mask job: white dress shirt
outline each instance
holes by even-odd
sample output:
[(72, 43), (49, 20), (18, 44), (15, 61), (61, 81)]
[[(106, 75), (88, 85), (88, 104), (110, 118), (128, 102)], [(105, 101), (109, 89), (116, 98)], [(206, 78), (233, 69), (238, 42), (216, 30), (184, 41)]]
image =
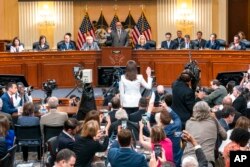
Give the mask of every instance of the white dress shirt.
[(140, 87), (142, 86), (146, 88), (147, 89), (151, 89), (152, 87), (152, 83), (153, 79), (150, 77), (148, 77), (148, 81), (146, 82), (143, 77), (142, 75), (137, 75), (137, 79), (133, 81), (127, 80), (124, 75), (121, 76), (121, 81), (119, 82), (119, 86), (121, 105), (124, 107), (138, 107), (140, 98), (141, 98)]

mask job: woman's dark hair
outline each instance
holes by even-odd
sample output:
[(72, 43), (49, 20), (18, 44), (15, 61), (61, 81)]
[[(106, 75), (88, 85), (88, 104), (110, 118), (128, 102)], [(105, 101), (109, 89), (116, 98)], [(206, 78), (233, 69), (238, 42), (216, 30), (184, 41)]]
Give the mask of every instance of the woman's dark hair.
[(19, 46), (20, 44), (20, 39), (17, 37), (15, 37), (12, 41), (12, 46), (15, 46), (15, 40), (18, 40), (19, 42)]
[(23, 107), (23, 111), (22, 115), (25, 116), (31, 116), (34, 112), (35, 108), (33, 104), (34, 103), (29, 102), (27, 103), (25, 103)]
[(179, 78), (179, 80), (180, 80), (187, 83), (188, 82), (190, 82), (193, 76), (192, 72), (188, 69), (185, 69), (181, 74)]
[(135, 61), (131, 60), (130, 59), (127, 63), (126, 68), (125, 78), (131, 81), (133, 81), (137, 79), (137, 73), (138, 73), (137, 69), (137, 65)]
[(0, 115), (0, 137), (5, 137), (7, 135), (7, 131), (9, 130), (10, 125), (9, 121), (7, 117), (3, 115)]
[(231, 94), (233, 93), (233, 89), (235, 85), (236, 87), (236, 82), (232, 80), (228, 82), (226, 86), (227, 90), (228, 93)]
[(99, 115), (101, 114), (99, 112), (95, 110), (93, 110), (89, 111), (86, 115), (86, 116), (84, 120), (84, 124), (91, 120), (95, 120), (96, 121), (100, 124)]
[(43, 35), (42, 34), (39, 38), (39, 45), (41, 45), (41, 41), (44, 37), (45, 39), (45, 43), (47, 43), (46, 37)]
[(242, 128), (235, 128), (232, 133), (230, 137), (230, 139), (238, 144), (242, 147), (245, 147), (246, 146), (248, 142), (250, 137), (250, 133), (246, 130)]

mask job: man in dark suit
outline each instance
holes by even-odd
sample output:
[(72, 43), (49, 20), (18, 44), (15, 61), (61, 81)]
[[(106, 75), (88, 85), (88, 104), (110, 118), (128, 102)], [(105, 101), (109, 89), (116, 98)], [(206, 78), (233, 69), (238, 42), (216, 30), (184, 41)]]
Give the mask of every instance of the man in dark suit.
[(190, 40), (190, 36), (189, 35), (185, 35), (184, 38), (184, 43), (183, 41), (180, 45), (180, 49), (195, 49), (195, 44)]
[(182, 38), (182, 31), (178, 30), (177, 33), (177, 38), (174, 40), (177, 44), (177, 48), (180, 48), (181, 43), (184, 42), (184, 38)]
[(75, 132), (75, 130), (78, 124), (78, 121), (77, 120), (73, 118), (69, 118), (69, 119), (65, 121), (64, 125), (64, 129), (63, 130), (59, 135), (57, 138), (58, 142), (58, 151), (60, 151), (62, 149), (67, 148), (71, 150), (73, 149), (73, 146), (75, 142), (75, 136), (74, 138)]
[(134, 122), (138, 122), (142, 120), (142, 115), (146, 113), (147, 112), (148, 102), (147, 104), (147, 99), (145, 97), (141, 97), (141, 99), (139, 101), (139, 110), (137, 112), (130, 114), (129, 119), (130, 121)]
[(205, 47), (209, 49), (218, 50), (220, 49), (220, 44), (218, 40), (216, 40), (217, 36), (215, 33), (212, 33), (210, 36), (210, 40), (207, 41)]
[(121, 22), (117, 22), (116, 25), (116, 30), (114, 31), (109, 31), (109, 36), (108, 34), (107, 39), (108, 43), (112, 43), (112, 46), (117, 47), (128, 46), (128, 34), (123, 28), (122, 30), (122, 26)]
[(197, 39), (194, 40), (195, 43), (197, 48), (200, 49), (204, 49), (206, 44), (206, 40), (202, 39), (202, 32), (200, 31), (198, 31), (196, 35), (197, 35)]
[(112, 123), (116, 121), (117, 119), (116, 120), (115, 115), (117, 111), (121, 106), (120, 103), (120, 99), (116, 96), (114, 96), (111, 100), (111, 107), (112, 107), (110, 112), (109, 113), (110, 118), (111, 122)]
[(136, 152), (132, 149), (131, 148), (132, 135), (130, 130), (126, 129), (120, 129), (118, 133), (118, 141), (120, 145), (120, 148), (114, 147), (118, 145), (111, 145), (111, 148), (109, 149), (108, 156), (108, 160), (110, 163), (112, 167), (148, 167), (147, 162), (144, 156), (143, 155)]
[(191, 78), (192, 80), (192, 75), (191, 71), (186, 69), (186, 70), (183, 71), (180, 76), (172, 85), (172, 96), (173, 94), (172, 100), (172, 104), (171, 108), (177, 113), (180, 118), (182, 122), (182, 127), (184, 130), (186, 121), (191, 117), (193, 109), (193, 107), (195, 103), (195, 91), (190, 88)]
[(172, 34), (169, 32), (168, 31), (165, 35), (166, 41), (162, 41), (161, 46), (162, 49), (175, 49), (178, 47), (178, 43), (177, 45), (176, 41), (171, 40)]
[(13, 102), (14, 97), (13, 97), (17, 92), (17, 87), (16, 83), (12, 82), (9, 82), (6, 87), (7, 91), (8, 92), (6, 92), (1, 96), (2, 102), (3, 100), (2, 112), (10, 114), (17, 112), (18, 112), (17, 108), (14, 107), (14, 100)]
[(68, 50), (76, 50), (76, 46), (75, 46), (74, 42), (71, 41), (71, 38), (69, 34), (67, 32), (64, 36), (64, 42), (62, 42), (59, 46), (59, 50), (63, 51)]

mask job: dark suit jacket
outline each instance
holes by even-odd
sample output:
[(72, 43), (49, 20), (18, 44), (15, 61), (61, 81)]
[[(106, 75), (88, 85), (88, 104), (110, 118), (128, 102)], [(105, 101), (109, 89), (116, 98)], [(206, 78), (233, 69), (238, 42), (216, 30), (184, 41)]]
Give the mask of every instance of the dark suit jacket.
[(229, 126), (223, 118), (222, 117), (219, 121), (220, 125), (226, 130), (224, 131), (228, 131), (229, 130)]
[(123, 31), (122, 29), (121, 34), (119, 39), (118, 33), (117, 31), (113, 31), (109, 34), (111, 35), (107, 37), (107, 41), (111, 42), (113, 44), (111, 45), (115, 47), (128, 46), (128, 34), (124, 29)]
[(246, 113), (245, 114), (247, 107), (247, 101), (245, 97), (241, 95), (237, 97), (234, 101), (232, 105), (236, 110), (236, 111), (240, 112), (244, 117)]
[[(130, 131), (131, 130), (132, 133), (132, 130), (135, 136), (136, 140), (139, 140), (139, 125), (136, 123), (132, 122), (128, 120), (127, 121), (127, 127)], [(119, 125), (121, 125), (122, 120), (118, 120), (114, 122), (113, 122), (110, 127), (109, 130), (109, 136), (110, 138), (112, 134), (115, 135), (117, 135), (117, 130)]]
[(205, 47), (211, 49), (215, 50), (219, 50), (220, 48), (220, 44), (218, 40), (215, 40), (213, 45), (211, 44), (211, 40), (209, 40), (208, 42), (207, 40)]
[(48, 50), (49, 49), (49, 45), (47, 44), (46, 43), (42, 49), (41, 44), (40, 46), (38, 42), (37, 44), (36, 44), (34, 49), (40, 51)]
[(147, 111), (145, 109), (141, 109), (136, 112), (129, 115), (129, 120), (133, 122), (137, 122), (141, 121), (142, 117), (142, 115), (146, 113)]
[(116, 111), (119, 109), (114, 109), (110, 112), (109, 113), (109, 114), (111, 122), (112, 123), (118, 120), (115, 118)]
[(11, 102), (10, 98), (7, 92), (6, 92), (1, 96), (2, 102), (3, 100), (2, 112), (8, 113), (11, 114), (18, 111)]
[(178, 43), (175, 43), (177, 42), (172, 40), (171, 39), (170, 44), (168, 48), (167, 41), (162, 41), (161, 46), (161, 48), (166, 49), (177, 49), (178, 45)]
[(100, 144), (99, 141), (96, 141), (89, 137), (80, 137), (76, 139), (76, 141), (73, 146), (73, 151), (75, 152), (77, 159), (76, 157), (76, 162), (75, 167), (91, 167), (91, 163), (94, 156), (96, 152), (102, 152), (106, 151), (107, 148), (109, 143), (109, 138), (107, 137), (104, 138), (104, 140), (103, 144)]
[(177, 48), (181, 46), (180, 45), (183, 41), (184, 43), (184, 38), (180, 38), (180, 39), (179, 41), (178, 38), (174, 39), (174, 40), (177, 44)]
[(203, 39), (202, 38), (199, 42), (198, 39), (195, 39), (194, 41), (196, 44), (196, 46), (199, 50), (201, 48), (205, 48), (206, 42), (207, 41)]
[(147, 162), (144, 156), (143, 155), (136, 152), (130, 148), (110, 148), (110, 149), (108, 153), (108, 160), (110, 163), (112, 167), (148, 167)]
[(138, 44), (135, 45), (135, 49), (140, 49), (145, 50), (150, 49), (150, 44), (146, 43), (146, 44), (142, 46)]
[(75, 141), (62, 131), (57, 138), (58, 144), (58, 151), (60, 151), (62, 149), (69, 148), (67, 149), (73, 150), (73, 146), (75, 142)]
[(63, 51), (64, 50), (76, 50), (76, 48), (75, 44), (71, 41), (69, 43), (69, 48), (67, 48), (65, 42), (61, 43), (60, 47), (59, 45), (59, 50)]
[(171, 108), (177, 113), (180, 118), (182, 122), (182, 126), (184, 129), (186, 121), (191, 117), (193, 109), (193, 107), (195, 103), (195, 93), (185, 82), (178, 80), (174, 82), (172, 86), (172, 93), (173, 97), (172, 98), (172, 104)]
[[(195, 45), (191, 40), (189, 43), (189, 49), (195, 49)], [(185, 47), (186, 43), (184, 42), (183, 41), (180, 45), (180, 49), (185, 49)]]

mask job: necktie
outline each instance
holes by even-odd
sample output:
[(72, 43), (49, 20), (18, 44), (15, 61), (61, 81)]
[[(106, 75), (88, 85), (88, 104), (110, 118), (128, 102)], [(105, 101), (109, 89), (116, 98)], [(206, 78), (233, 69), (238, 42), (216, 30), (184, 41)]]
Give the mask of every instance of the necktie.
[(10, 96), (10, 101), (13, 106), (13, 98), (14, 97)]
[(118, 36), (120, 39), (121, 31), (121, 30), (118, 30)]
[(89, 50), (91, 50), (91, 46), (89, 44)]

